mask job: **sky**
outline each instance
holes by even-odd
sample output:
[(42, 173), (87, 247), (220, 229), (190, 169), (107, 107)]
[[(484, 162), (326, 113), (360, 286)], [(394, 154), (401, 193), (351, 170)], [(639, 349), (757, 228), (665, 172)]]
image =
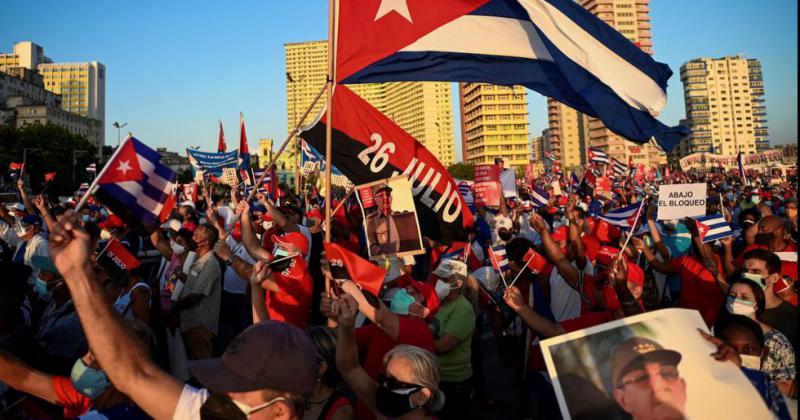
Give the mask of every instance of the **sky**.
[[(258, 138), (271, 138), (280, 143), (287, 135), (286, 119), (284, 43), (324, 39), (327, 35), (327, 0), (246, 0), (232, 1), (186, 0), (121, 2), (102, 0), (1, 0), (0, 5), (0, 52), (10, 52), (15, 41), (32, 41), (44, 47), (45, 54), (57, 62), (98, 61), (106, 65), (106, 144), (115, 145), (117, 134), (112, 122), (128, 123), (121, 136), (128, 130), (147, 144), (180, 152), (193, 145), (209, 151), (216, 147), (219, 119), (224, 123), (229, 150), (238, 146), (238, 112), (244, 113), (251, 152), (256, 150)], [(768, 123), (771, 144), (797, 143), (797, 0), (653, 0), (650, 7), (655, 60), (668, 64), (674, 73), (668, 91), (669, 102), (659, 119), (674, 126), (685, 114), (679, 68), (684, 62), (697, 57), (718, 57), (740, 54), (761, 60), (765, 84)], [(528, 92), (530, 136), (539, 135), (547, 126), (546, 99), (533, 91)], [(453, 100), (457, 161), (461, 157), (457, 90), (454, 83)]]

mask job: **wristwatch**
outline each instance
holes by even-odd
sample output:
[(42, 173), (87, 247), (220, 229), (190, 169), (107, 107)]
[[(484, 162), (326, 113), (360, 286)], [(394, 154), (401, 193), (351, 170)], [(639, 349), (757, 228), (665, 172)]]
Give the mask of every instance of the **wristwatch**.
[(231, 256), (231, 257), (225, 260), (224, 262), (226, 266), (232, 266), (233, 258), (233, 256)]

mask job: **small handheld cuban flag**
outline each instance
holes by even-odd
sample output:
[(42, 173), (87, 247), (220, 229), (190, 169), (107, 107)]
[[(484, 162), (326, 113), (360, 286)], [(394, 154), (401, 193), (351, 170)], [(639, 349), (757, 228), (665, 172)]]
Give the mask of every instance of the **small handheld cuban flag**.
[(743, 163), (743, 157), (741, 152), (739, 152), (737, 156), (737, 163), (740, 176), (742, 180), (743, 185), (748, 186), (749, 184), (746, 172)]
[(509, 269), (509, 265), (506, 253), (506, 248), (502, 245), (490, 247), (488, 251), (492, 266), (497, 271), (501, 273), (506, 271)]
[(608, 155), (602, 150), (594, 147), (589, 147), (588, 152), (589, 158), (591, 163), (608, 164), (610, 163)]
[(535, 208), (541, 208), (547, 206), (550, 198), (550, 194), (542, 188), (536, 185), (534, 185), (532, 189), (531, 199), (532, 203)]
[(87, 173), (95, 174), (97, 171), (96, 164), (94, 163), (92, 163), (85, 168), (87, 169), (85, 169)]
[(21, 174), (24, 169), (24, 163), (11, 162), (9, 166), (9, 174), (11, 178), (15, 180), (19, 179)]
[(628, 172), (628, 166), (624, 163), (614, 158), (611, 159), (612, 165), (613, 173), (615, 177), (624, 177)]
[(599, 216), (599, 218), (613, 225), (625, 228), (630, 228), (632, 224), (632, 219), (636, 214), (640, 206), (639, 201), (628, 206), (610, 211)]
[(711, 242), (734, 235), (734, 233), (722, 214), (715, 214), (717, 215), (700, 216), (693, 218), (695, 220), (699, 236), (703, 243)]

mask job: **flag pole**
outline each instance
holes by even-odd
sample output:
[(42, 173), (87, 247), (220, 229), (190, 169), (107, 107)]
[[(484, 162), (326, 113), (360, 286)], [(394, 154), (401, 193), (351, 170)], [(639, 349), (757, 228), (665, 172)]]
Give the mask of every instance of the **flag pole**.
[[(333, 94), (336, 82), (335, 74), (335, 66), (336, 30), (335, 26), (336, 22), (336, 0), (329, 0), (328, 42), (328, 80), (327, 91), (326, 142), (325, 158), (326, 160), (325, 183), (326, 188), (325, 195), (325, 242), (330, 243), (331, 229), (330, 223), (331, 213), (331, 158), (333, 114), (332, 108), (333, 106)], [(330, 288), (329, 280), (326, 277), (326, 291)]]
[(109, 168), (109, 164), (115, 160), (115, 159), (122, 150), (126, 144), (131, 140), (130, 134), (123, 142), (121, 146), (116, 148), (116, 149), (103, 168), (99, 174), (95, 171), (95, 176), (92, 182), (89, 187), (75, 207), (74, 212), (75, 213), (79, 212), (86, 203), (96, 188), (98, 182)]

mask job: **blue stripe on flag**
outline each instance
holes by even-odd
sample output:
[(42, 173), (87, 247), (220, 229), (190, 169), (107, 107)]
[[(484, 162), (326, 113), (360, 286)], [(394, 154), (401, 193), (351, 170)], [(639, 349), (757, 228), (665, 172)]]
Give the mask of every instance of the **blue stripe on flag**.
[(138, 198), (116, 184), (103, 184), (98, 187), (98, 189), (111, 196), (128, 210), (146, 222), (152, 222), (156, 220), (159, 215), (154, 213), (138, 204)]

